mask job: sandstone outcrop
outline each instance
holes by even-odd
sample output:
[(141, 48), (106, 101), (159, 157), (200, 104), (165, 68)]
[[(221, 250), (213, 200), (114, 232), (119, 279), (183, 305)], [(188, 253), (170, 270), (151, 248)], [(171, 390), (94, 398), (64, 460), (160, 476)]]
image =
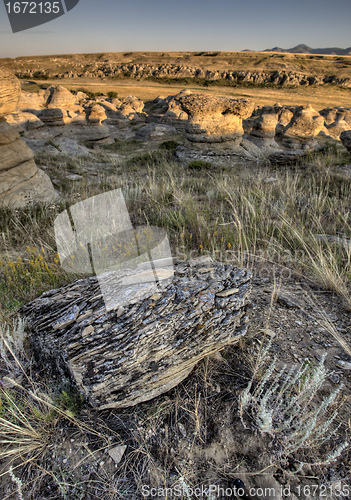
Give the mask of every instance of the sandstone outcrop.
[(146, 122), (146, 113), (143, 111), (144, 107), (144, 102), (138, 98), (131, 96), (127, 96), (129, 97), (124, 98), (122, 103), (118, 109), (122, 115), (135, 123), (142, 122)]
[(189, 117), (186, 126), (186, 136), (188, 140), (192, 142), (211, 143), (218, 143), (236, 140), (238, 143), (244, 132), (242, 124), (242, 120), (251, 116), (254, 108), (253, 102), (248, 99), (231, 99), (224, 97), (214, 97), (203, 94), (191, 94), (178, 98), (182, 110), (186, 112)]
[(188, 119), (185, 123), (185, 135), (187, 140), (183, 146), (179, 146), (176, 150), (176, 158), (184, 164), (195, 160), (204, 161), (220, 166), (233, 162), (238, 155), (244, 157), (248, 156), (247, 150), (239, 146), (244, 133), (243, 120), (252, 114), (255, 105), (250, 99), (231, 99), (224, 97), (214, 97), (202, 94), (190, 94), (177, 97), (182, 110), (188, 115)]
[[(181, 64), (173, 63), (163, 64), (135, 63), (122, 63), (106, 61), (101, 63), (94, 62), (84, 65), (78, 65), (74, 70), (65, 72), (43, 68), (43, 72), (51, 78), (75, 78), (79, 77), (98, 78), (122, 78), (141, 79), (150, 77), (157, 78), (194, 78), (212, 81), (221, 79), (231, 81), (236, 83), (261, 84), (268, 83), (281, 86), (318, 86), (326, 84), (331, 84), (351, 88), (351, 78), (348, 76), (338, 76), (331, 74), (323, 76), (291, 69), (256, 71), (247, 71), (239, 70), (234, 66), (223, 71), (212, 70)], [(27, 77), (34, 76), (35, 70), (25, 69), (18, 69), (17, 74), (21, 76), (27, 75)]]
[(0, 70), (0, 118), (13, 112), (17, 108), (20, 96), (21, 90), (20, 84), (18, 80), (10, 71), (3, 67), (1, 67)]
[(43, 123), (50, 127), (61, 127), (60, 135), (63, 137), (77, 140), (79, 142), (90, 141), (88, 142), (106, 141), (110, 136), (110, 131), (107, 125), (101, 122), (106, 120), (106, 115), (104, 107), (94, 102), (92, 105), (85, 108), (79, 105), (69, 108), (46, 108), (41, 111), (40, 118)]
[(313, 109), (311, 105), (303, 106), (298, 109), (290, 123), (286, 126), (282, 133), (282, 142), (283, 146), (293, 149), (301, 149), (301, 143), (303, 148), (307, 148), (310, 144), (324, 128), (324, 119), (318, 112)]
[(5, 118), (8, 124), (14, 127), (18, 132), (22, 132), (28, 130), (35, 130), (45, 125), (35, 114), (27, 112), (16, 112), (6, 116)]
[(278, 122), (278, 117), (279, 107), (265, 106), (260, 111), (260, 115), (253, 120), (251, 126), (251, 130), (248, 139), (252, 141), (256, 145), (261, 148), (267, 149), (274, 148), (279, 148), (275, 141), (276, 130)]
[(87, 114), (87, 119), (88, 123), (95, 124), (101, 124), (102, 121), (106, 120), (107, 117), (106, 114), (104, 107), (96, 103), (86, 110)]
[(174, 96), (169, 96), (162, 104), (161, 111), (165, 110), (164, 115), (161, 121), (166, 124), (174, 127), (181, 131), (185, 129), (186, 123), (188, 119), (188, 115), (182, 108), (180, 103), (179, 98), (183, 97), (187, 95), (191, 95), (191, 92), (188, 90), (183, 90), (178, 94)]
[(46, 90), (39, 90), (38, 93), (22, 92), (18, 103), (17, 110), (25, 112), (30, 112), (36, 115), (38, 115), (43, 107), (45, 107), (47, 99), (45, 96)]
[[(171, 389), (185, 379), (200, 360), (237, 341), (246, 331), (246, 312), (250, 290), (250, 275), (248, 271), (219, 263), (194, 264), (179, 262), (175, 265), (173, 280), (163, 285), (159, 282), (160, 291), (147, 298), (136, 298), (117, 310), (106, 310), (98, 282), (95, 277), (77, 281), (63, 288), (44, 293), (41, 297), (23, 307), (20, 312), (26, 319), (29, 338), (38, 361), (47, 370), (53, 370), (58, 376), (69, 375), (92, 405), (98, 408), (127, 407), (149, 400)], [(116, 271), (112, 278), (116, 282), (120, 277)], [(133, 282), (133, 274), (129, 278)]]
[(0, 206), (7, 206), (11, 208), (21, 208), (36, 202), (52, 202), (57, 196), (49, 178), (42, 170), (38, 169), (33, 159), (34, 155), (19, 136), (17, 131), (4, 121), (0, 122)]
[(326, 133), (335, 139), (339, 139), (342, 132), (346, 131), (351, 129), (351, 109), (339, 107), (333, 108), (326, 108), (320, 111), (320, 113), (324, 118), (327, 131)]
[(347, 149), (350, 154), (351, 154), (351, 130), (347, 131), (343, 131), (341, 134), (340, 138), (344, 147)]
[(46, 108), (41, 111), (40, 118), (43, 123), (48, 126), (62, 126), (67, 124), (71, 122), (71, 118), (70, 118), (66, 109), (54, 108), (50, 109)]
[(351, 125), (348, 123), (343, 119), (338, 119), (330, 125), (326, 127), (327, 131), (327, 135), (328, 135), (335, 139), (339, 139), (340, 138), (343, 131), (347, 131), (351, 129)]
[(77, 97), (73, 95), (70, 91), (63, 86), (59, 85), (54, 88), (51, 88), (46, 91), (45, 97), (47, 97), (47, 108), (65, 108), (73, 106), (78, 104)]
[(49, 178), (45, 173), (37, 168), (33, 159), (34, 155), (23, 140), (19, 136), (18, 132), (5, 121), (4, 116), (14, 111), (18, 104), (20, 93), (20, 86), (16, 78), (7, 72), (0, 69), (0, 80), (0, 206), (6, 206), (12, 208), (20, 208), (39, 201), (44, 202), (51, 202), (57, 197)]

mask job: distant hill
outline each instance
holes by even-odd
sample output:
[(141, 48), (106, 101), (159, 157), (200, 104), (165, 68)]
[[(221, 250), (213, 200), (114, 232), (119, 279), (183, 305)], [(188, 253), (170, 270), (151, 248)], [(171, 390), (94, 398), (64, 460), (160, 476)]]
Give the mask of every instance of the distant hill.
[(262, 52), (279, 52), (303, 54), (328, 55), (335, 55), (346, 56), (351, 55), (351, 47), (344, 49), (335, 47), (329, 48), (319, 48), (315, 49), (303, 44), (301, 44), (289, 49), (284, 49), (279, 47), (275, 47), (271, 49), (266, 49)]

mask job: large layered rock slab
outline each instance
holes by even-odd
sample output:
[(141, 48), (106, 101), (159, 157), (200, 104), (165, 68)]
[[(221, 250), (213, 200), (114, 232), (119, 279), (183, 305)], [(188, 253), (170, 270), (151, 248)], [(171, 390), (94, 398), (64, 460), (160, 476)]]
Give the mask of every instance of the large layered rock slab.
[(190, 142), (218, 143), (240, 139), (244, 133), (242, 125), (242, 120), (251, 116), (254, 108), (254, 103), (248, 99), (230, 99), (226, 97), (215, 97), (202, 94), (189, 94), (191, 95), (180, 96), (178, 100), (182, 109), (189, 117), (186, 126), (186, 137)]
[[(77, 281), (65, 287), (45, 293), (39, 298), (23, 307), (21, 313), (26, 319), (29, 338), (37, 360), (44, 368), (62, 376), (69, 374), (91, 403), (97, 408), (126, 407), (146, 401), (173, 388), (187, 376), (201, 359), (237, 341), (246, 331), (248, 299), (250, 291), (250, 273), (246, 270), (219, 263), (192, 264), (179, 261), (174, 267), (173, 281), (159, 282), (159, 292), (147, 297), (136, 292), (127, 304), (107, 312), (98, 282), (96, 277)], [(137, 271), (131, 271), (128, 280), (132, 283), (145, 283), (145, 271), (141, 279)], [(126, 277), (115, 272), (111, 274), (114, 290), (117, 283), (123, 283)]]

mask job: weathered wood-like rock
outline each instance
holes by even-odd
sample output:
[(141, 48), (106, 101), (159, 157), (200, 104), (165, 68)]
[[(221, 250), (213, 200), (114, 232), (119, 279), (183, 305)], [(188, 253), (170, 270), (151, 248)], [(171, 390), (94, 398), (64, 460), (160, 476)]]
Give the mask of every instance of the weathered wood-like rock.
[[(122, 407), (134, 406), (140, 402), (149, 400), (169, 390), (185, 379), (200, 360), (230, 344), (235, 343), (246, 331), (248, 298), (250, 291), (250, 273), (246, 270), (219, 263), (194, 264), (179, 262), (174, 267), (174, 280), (163, 285), (159, 282), (160, 291), (147, 298), (134, 298), (128, 305), (107, 311), (96, 277), (79, 280), (63, 288), (44, 293), (41, 297), (23, 307), (21, 313), (26, 319), (29, 338), (38, 361), (45, 367), (59, 374), (69, 374), (94, 406), (99, 408)], [(113, 275), (114, 282), (119, 279), (122, 284), (123, 276)]]

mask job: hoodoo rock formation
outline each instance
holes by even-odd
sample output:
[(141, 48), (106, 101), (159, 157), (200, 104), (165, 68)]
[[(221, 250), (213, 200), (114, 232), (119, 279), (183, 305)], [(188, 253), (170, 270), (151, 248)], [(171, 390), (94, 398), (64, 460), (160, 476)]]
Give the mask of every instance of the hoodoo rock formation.
[(300, 149), (302, 144), (302, 148), (308, 147), (321, 131), (324, 127), (324, 118), (309, 105), (300, 107), (296, 112), (290, 123), (286, 127), (282, 133), (282, 144), (286, 147), (293, 149)]
[(240, 143), (244, 134), (243, 123), (243, 119), (250, 117), (254, 109), (254, 103), (249, 99), (232, 99), (225, 97), (215, 97), (202, 94), (192, 94), (179, 97), (178, 98), (182, 110), (188, 115), (188, 119), (185, 125), (185, 135), (187, 140), (184, 145), (177, 148), (176, 154), (179, 160), (207, 160), (219, 164), (227, 162), (232, 155), (240, 154)]
[(190, 142), (213, 143), (219, 143), (229, 141), (234, 141), (239, 142), (244, 133), (242, 124), (242, 120), (251, 116), (254, 109), (254, 103), (248, 99), (231, 99), (224, 97), (214, 97), (202, 94), (191, 94), (177, 98), (183, 111), (187, 113), (189, 118), (186, 127), (186, 137)]
[[(159, 292), (148, 298), (134, 298), (132, 302), (107, 312), (98, 282), (95, 277), (77, 281), (60, 289), (47, 292), (21, 309), (21, 313), (26, 319), (29, 338), (38, 361), (43, 367), (60, 375), (69, 374), (94, 407), (103, 408), (133, 406), (140, 402), (149, 400), (169, 390), (185, 379), (200, 360), (237, 341), (246, 331), (248, 299), (250, 291), (250, 276), (249, 271), (220, 263), (209, 262), (192, 264), (179, 261), (174, 267), (173, 280), (164, 285), (159, 281)], [(130, 283), (140, 283), (135, 275), (137, 271), (130, 271)], [(126, 279), (115, 273), (113, 281)]]
[[(74, 94), (61, 85), (50, 87), (35, 94), (23, 94), (16, 110), (6, 116), (7, 122), (21, 132), (29, 146), (39, 152), (43, 142), (52, 141), (62, 144), (55, 154), (65, 154), (69, 151), (88, 154), (87, 145), (93, 148), (106, 144), (112, 144), (115, 140), (134, 139), (155, 144), (167, 138), (181, 142), (174, 154), (179, 161), (186, 164), (194, 160), (204, 161), (215, 166), (233, 165), (239, 158), (244, 161), (256, 161), (273, 158), (275, 162), (291, 162), (296, 156), (293, 152), (303, 155), (309, 150), (317, 150), (332, 140), (340, 140), (340, 133), (351, 130), (351, 109), (342, 107), (328, 108), (318, 111), (309, 106), (292, 106), (277, 104), (270, 106), (257, 106), (249, 99), (234, 99), (204, 94), (193, 94), (187, 89), (167, 97), (160, 96), (146, 103), (133, 96), (121, 98), (100, 96), (93, 98), (82, 92)], [(13, 77), (8, 77), (14, 86), (19, 85)]]
[(35, 202), (51, 202), (56, 198), (56, 194), (49, 178), (42, 170), (38, 169), (33, 159), (34, 154), (20, 137), (17, 131), (5, 121), (4, 116), (12, 112), (16, 109), (20, 95), (20, 85), (16, 78), (6, 70), (0, 69), (0, 206), (7, 206), (13, 208), (17, 208), (24, 207)]
[(259, 116), (258, 116), (252, 120), (250, 133), (248, 137), (249, 140), (259, 147), (265, 149), (274, 149), (279, 148), (275, 141), (276, 131), (277, 133), (278, 118), (278, 114), (280, 110), (279, 106), (265, 106), (261, 108)]

